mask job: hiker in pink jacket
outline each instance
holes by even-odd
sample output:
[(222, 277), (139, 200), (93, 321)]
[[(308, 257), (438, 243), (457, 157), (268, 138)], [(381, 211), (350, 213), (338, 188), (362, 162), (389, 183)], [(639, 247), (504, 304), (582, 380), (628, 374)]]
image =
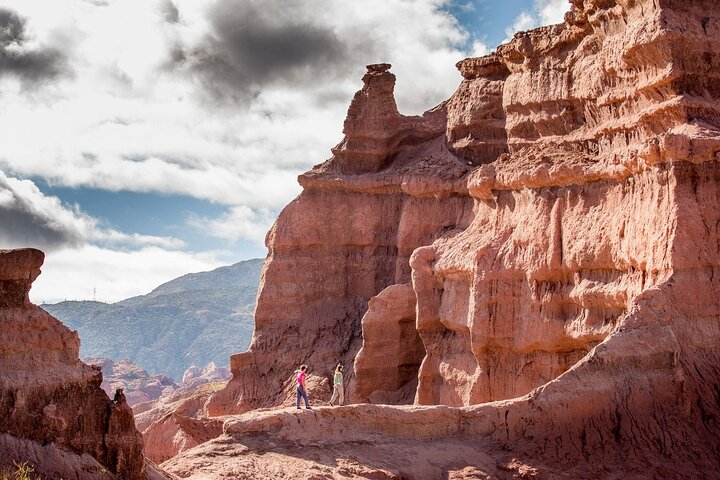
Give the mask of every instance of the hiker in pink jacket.
[(305, 390), (305, 381), (307, 366), (305, 365), (301, 365), (299, 373), (297, 375), (297, 390), (296, 405), (297, 409), (300, 409), (300, 401), (302, 397), (304, 400), (306, 409), (311, 409), (306, 391)]

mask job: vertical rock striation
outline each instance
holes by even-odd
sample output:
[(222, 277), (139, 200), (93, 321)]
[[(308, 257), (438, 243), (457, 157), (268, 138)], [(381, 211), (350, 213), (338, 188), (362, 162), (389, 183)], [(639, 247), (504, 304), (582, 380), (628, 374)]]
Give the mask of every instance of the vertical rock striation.
[[(618, 326), (641, 293), (667, 282), (675, 268), (673, 240), (678, 231), (676, 212), (680, 201), (669, 186), (678, 180), (676, 165), (716, 160), (713, 156), (718, 147), (717, 99), (703, 78), (713, 66), (710, 51), (719, 39), (700, 33), (701, 24), (713, 24), (699, 5), (689, 6), (651, 2), (609, 3), (577, 2), (566, 23), (519, 34), (496, 53), (510, 71), (502, 91), (509, 153), (468, 175), (468, 192), (476, 201), (476, 217), (463, 233), (446, 237), (416, 251), (411, 262), (418, 301), (418, 329), (428, 352), (420, 372), (417, 402), (428, 404), (468, 405), (523, 395), (568, 370)], [(471, 58), (460, 63), (461, 72), (474, 69), (481, 60)]]
[[(46, 312), (30, 303), (28, 293), (32, 283), (39, 274), (45, 256), (42, 252), (32, 249), (0, 250), (0, 324), (3, 336), (0, 346), (0, 422), (0, 432), (3, 436), (3, 444), (18, 444), (28, 440), (42, 446), (51, 444), (78, 455), (88, 454), (110, 473), (126, 479), (145, 479), (142, 438), (134, 425), (133, 414), (120, 390), (111, 402), (100, 387), (102, 376), (99, 367), (88, 366), (80, 361), (78, 356), (80, 343), (76, 332), (72, 332)], [(0, 461), (25, 461), (29, 458), (13, 458), (11, 449), (7, 448)], [(43, 465), (44, 456), (36, 467), (39, 473), (56, 471), (52, 465)]]

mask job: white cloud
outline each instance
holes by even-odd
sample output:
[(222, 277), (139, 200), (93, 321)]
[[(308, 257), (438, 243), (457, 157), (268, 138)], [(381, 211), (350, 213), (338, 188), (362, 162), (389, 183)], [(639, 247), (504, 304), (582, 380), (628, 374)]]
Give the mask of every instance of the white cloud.
[(97, 301), (113, 302), (134, 296), (147, 293), (161, 284), (189, 272), (207, 271), (229, 263), (228, 259), (219, 253), (191, 253), (180, 251), (170, 251), (156, 247), (148, 247), (131, 251), (118, 251), (91, 245), (86, 245), (80, 248), (63, 250), (48, 253), (41, 274), (33, 284), (30, 294), (31, 300), (35, 303), (53, 303), (65, 300), (85, 300), (94, 298), (94, 288)]
[(564, 14), (570, 9), (569, 0), (534, 0), (532, 11), (522, 11), (515, 19), (512, 25), (508, 26), (505, 30), (507, 36), (505, 42), (509, 41), (517, 31), (526, 31), (540, 26), (561, 23), (564, 21)]
[(112, 302), (148, 292), (162, 283), (188, 272), (204, 271), (229, 263), (232, 258), (227, 252), (206, 252), (196, 253), (183, 251), (184, 244), (179, 239), (121, 232), (105, 226), (98, 220), (84, 213), (78, 208), (65, 205), (58, 198), (44, 195), (32, 181), (12, 178), (0, 172), (0, 217), (2, 221), (0, 232), (0, 248), (31, 247), (39, 248), (47, 252), (42, 274), (31, 289), (31, 298), (35, 303), (61, 301), (65, 299), (92, 299), (96, 287), (98, 300)]
[(113, 248), (128, 249), (150, 246), (155, 246), (170, 249), (182, 248), (185, 244), (176, 238), (124, 233), (106, 226), (99, 220), (84, 213), (76, 206), (72, 207), (65, 205), (56, 197), (44, 195), (32, 181), (9, 177), (0, 171), (0, 215), (3, 227), (0, 231), (0, 247), (7, 248), (29, 246), (49, 250), (71, 246), (78, 247), (88, 242)]
[[(179, 45), (191, 50), (212, 32), (207, 13), (218, 0), (176, 0), (180, 22), (168, 22), (163, 9), (167, 0), (111, 0), (106, 7), (76, 0), (0, 0), (0, 4), (14, 9), (26, 18), (35, 38), (43, 42), (63, 34), (73, 75), (60, 79), (46, 89), (28, 94), (11, 79), (2, 80), (3, 108), (0, 112), (0, 131), (6, 132), (0, 157), (0, 168), (23, 177), (38, 176), (58, 185), (94, 187), (104, 189), (185, 194), (232, 206), (279, 209), (298, 193), (296, 175), (328, 157), (330, 147), (340, 142), (342, 123), (352, 95), (360, 87), (366, 64), (389, 60), (398, 79), (397, 98), (400, 109), (409, 114), (420, 113), (450, 96), (461, 79), (452, 65), (467, 54), (460, 47), (468, 37), (454, 18), (440, 9), (447, 1), (368, 0), (364, 2), (336, 0), (319, 9), (313, 0), (300, 0), (295, 7), (319, 26), (331, 30), (347, 51), (340, 73), (332, 75), (322, 69), (311, 73), (312, 81), (302, 85), (277, 81), (261, 87), (248, 106), (205, 104), (199, 80), (186, 72), (166, 68)], [(267, 9), (282, 8), (282, 2), (263, 2)]]
[(277, 215), (277, 212), (265, 209), (255, 210), (245, 206), (237, 206), (218, 218), (191, 217), (187, 223), (208, 235), (234, 242), (243, 239), (249, 240), (262, 244), (268, 231)]
[(466, 12), (474, 12), (476, 11), (476, 7), (474, 2), (472, 1), (465, 1), (467, 2), (459, 1), (456, 0), (448, 3), (452, 4), (452, 5), (456, 8), (461, 11)]
[[(40, 177), (51, 185), (187, 195), (227, 206), (227, 213), (217, 218), (191, 218), (189, 222), (209, 235), (232, 241), (248, 239), (261, 243), (275, 213), (300, 192), (297, 175), (330, 156), (330, 148), (341, 140), (342, 125), (351, 97), (360, 87), (366, 64), (390, 61), (398, 78), (396, 97), (402, 113), (417, 114), (448, 98), (462, 79), (452, 65), (465, 56), (487, 54), (487, 46), (477, 41), (470, 51), (463, 51), (468, 35), (446, 9), (452, 0), (337, 0), (320, 5), (314, 0), (299, 0), (292, 5), (298, 20), (332, 33), (343, 47), (342, 68), (307, 70), (302, 84), (279, 78), (254, 87), (252, 98), (243, 104), (208, 102), (203, 78), (172, 66), (174, 55), (201, 47), (214, 32), (208, 12), (222, 0), (174, 0), (175, 12), (168, 0), (109, 0), (101, 3), (76, 0), (0, 0), (0, 7), (12, 9), (26, 20), (29, 47), (52, 45), (61, 50), (70, 72), (31, 90), (14, 78), (0, 77), (0, 131), (3, 135), (0, 157), (0, 207), (13, 214), (13, 223), (24, 226), (25, 236), (8, 233), (9, 219), (0, 220), (0, 245), (23, 246), (34, 242), (49, 252), (43, 274), (32, 289), (34, 301), (90, 298), (96, 285), (99, 299), (112, 301), (142, 293), (182, 273), (210, 269), (232, 259), (220, 253), (188, 253), (179, 239), (122, 232), (53, 197), (43, 195), (32, 182), (15, 178)], [(261, 2), (270, 15), (287, 2), (268, 0)]]
[(487, 45), (487, 44), (481, 41), (477, 40), (473, 42), (470, 55), (472, 57), (479, 57), (484, 56), (490, 53), (491, 49)]
[(569, 0), (535, 0), (536, 4), (536, 8), (539, 12), (540, 24), (545, 25), (560, 23), (564, 22), (564, 15), (569, 9)]
[(536, 27), (539, 25), (538, 19), (533, 15), (527, 11), (523, 11), (517, 16), (512, 25), (506, 28), (505, 32), (509, 39), (517, 32), (522, 31), (526, 31)]

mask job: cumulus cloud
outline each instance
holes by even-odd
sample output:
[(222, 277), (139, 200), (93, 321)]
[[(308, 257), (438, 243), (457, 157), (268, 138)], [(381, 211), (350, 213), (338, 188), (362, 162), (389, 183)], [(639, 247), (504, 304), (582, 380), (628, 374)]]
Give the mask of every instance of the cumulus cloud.
[(479, 40), (477, 40), (472, 43), (472, 48), (469, 56), (476, 57), (480, 57), (489, 54), (491, 50), (486, 43)]
[(462, 11), (467, 12), (474, 12), (476, 9), (475, 3), (472, 1), (468, 1), (464, 2), (460, 1), (454, 1), (456, 2), (451, 2), (455, 7)]
[(16, 76), (25, 82), (35, 84), (56, 77), (65, 71), (65, 58), (59, 50), (50, 47), (34, 45), (27, 33), (25, 19), (20, 17), (15, 11), (0, 7), (0, 76)]
[(539, 21), (537, 17), (529, 12), (523, 11), (518, 15), (510, 26), (505, 29), (505, 33), (507, 36), (506, 41), (512, 38), (515, 33), (521, 31), (526, 31), (536, 27), (539, 25)]
[[(76, 76), (56, 83), (56, 89), (39, 99), (7, 94), (0, 112), (0, 131), (7, 132), (0, 155), (0, 168), (19, 177), (41, 177), (57, 185), (131, 191), (185, 194), (226, 205), (279, 209), (298, 193), (297, 174), (326, 159), (332, 146), (339, 142), (345, 112), (368, 63), (390, 61), (398, 78), (397, 100), (404, 113), (416, 114), (439, 103), (453, 93), (460, 79), (453, 65), (471, 52), (460, 50), (468, 36), (454, 18), (442, 10), (443, 1), (369, 0), (362, 2), (336, 0), (319, 9), (313, 0), (295, 2), (218, 0), (110, 0), (100, 5), (72, 0), (0, 0), (33, 20), (38, 37), (46, 41), (59, 31), (74, 42), (71, 60)], [(203, 103), (202, 91), (218, 91), (228, 101), (223, 105)], [(239, 105), (230, 98), (252, 93), (247, 101)]]
[(65, 205), (56, 197), (44, 195), (32, 181), (13, 178), (0, 172), (0, 217), (2, 224), (0, 231), (0, 248), (33, 247), (48, 251), (53, 251), (65, 248), (79, 248), (86, 244), (93, 244), (122, 249), (128, 249), (151, 246), (172, 249), (182, 248), (184, 244), (180, 240), (169, 237), (161, 237), (126, 233), (104, 226), (101, 221), (83, 213), (78, 207)]
[(55, 249), (64, 246), (80, 246), (83, 240), (80, 225), (81, 221), (73, 212), (62, 207), (58, 199), (44, 196), (32, 182), (9, 178), (0, 172), (0, 217), (2, 221), (2, 227), (0, 231), (0, 243), (4, 248), (11, 247), (31, 246), (46, 250)]
[(274, 83), (289, 83), (296, 88), (317, 78), (318, 72), (335, 77), (339, 69), (349, 61), (347, 47), (329, 26), (320, 24), (304, 2), (288, 2), (277, 0), (224, 0), (214, 5), (209, 12), (210, 30), (200, 44), (180, 51), (175, 55), (179, 66), (186, 66), (203, 79), (203, 85), (219, 100), (249, 100), (253, 94)]
[(171, 0), (167, 0), (160, 3), (159, 7), (165, 20), (170, 23), (179, 23), (179, 10)]
[(562, 23), (564, 18), (564, 14), (570, 9), (569, 0), (535, 0), (535, 7), (539, 17), (540, 25), (546, 25), (558, 23)]
[(158, 285), (188, 272), (209, 270), (230, 263), (234, 257), (227, 252), (189, 252), (183, 250), (184, 243), (172, 237), (161, 237), (122, 232), (106, 226), (99, 220), (84, 213), (76, 206), (65, 205), (56, 197), (44, 195), (32, 181), (12, 178), (0, 172), (0, 248), (35, 247), (47, 252), (42, 274), (31, 289), (31, 299), (37, 303), (51, 303), (68, 299), (91, 299), (97, 293), (97, 300), (113, 302), (137, 295), (147, 293)]

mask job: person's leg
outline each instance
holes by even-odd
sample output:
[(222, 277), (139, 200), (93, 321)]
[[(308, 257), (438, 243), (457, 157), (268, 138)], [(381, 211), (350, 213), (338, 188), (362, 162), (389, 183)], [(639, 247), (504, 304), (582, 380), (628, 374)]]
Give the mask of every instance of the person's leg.
[(343, 385), (339, 385), (337, 386), (339, 393), (339, 405), (343, 405), (344, 403), (344, 387)]
[(302, 394), (305, 404), (306, 408), (310, 408), (309, 403), (308, 397), (306, 392), (304, 388), (302, 388)]
[(304, 393), (299, 385), (298, 384), (296, 395), (296, 408), (300, 409), (300, 400), (303, 393)]
[(333, 393), (331, 399), (330, 398), (330, 403), (332, 406), (337, 399), (339, 394), (338, 388), (338, 385), (334, 385), (333, 389)]

